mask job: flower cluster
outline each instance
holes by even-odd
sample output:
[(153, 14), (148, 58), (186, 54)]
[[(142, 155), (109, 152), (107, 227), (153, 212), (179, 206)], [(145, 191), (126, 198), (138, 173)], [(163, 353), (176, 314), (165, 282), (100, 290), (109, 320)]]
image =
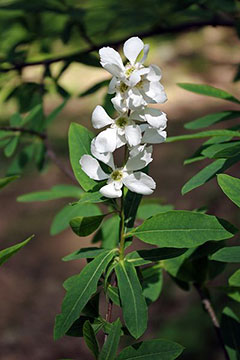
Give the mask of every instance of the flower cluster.
[[(161, 70), (155, 65), (150, 65), (148, 68), (143, 65), (149, 50), (149, 46), (144, 44), (138, 37), (132, 37), (125, 42), (123, 48), (123, 53), (129, 62), (125, 66), (120, 55), (117, 51), (110, 47), (104, 47), (99, 50), (101, 64), (113, 77), (110, 82), (108, 92), (115, 95), (111, 100), (118, 115), (115, 119), (111, 118), (106, 112), (103, 107), (98, 105), (94, 110), (92, 116), (92, 123), (94, 128), (99, 129), (107, 127), (92, 140), (91, 147), (91, 152), (93, 156), (89, 155), (83, 155), (80, 160), (80, 164), (84, 172), (91, 178), (95, 180), (107, 180), (107, 184), (100, 189), (100, 193), (109, 198), (117, 198), (122, 196), (122, 188), (124, 184), (130, 190), (139, 194), (148, 195), (152, 193), (156, 186), (154, 180), (149, 176), (143, 172), (139, 171), (147, 166), (152, 160), (152, 146), (147, 144), (155, 144), (164, 142), (166, 138), (166, 132), (165, 130), (167, 122), (166, 114), (155, 108), (147, 107), (148, 104), (164, 103), (167, 99), (163, 86), (160, 82), (161, 76)], [(127, 157), (122, 167), (118, 168), (114, 165), (113, 152), (122, 146), (126, 146), (126, 150)], [(99, 161), (107, 165), (109, 169), (109, 173), (104, 172)], [(138, 60), (140, 53), (143, 53), (142, 59)]]

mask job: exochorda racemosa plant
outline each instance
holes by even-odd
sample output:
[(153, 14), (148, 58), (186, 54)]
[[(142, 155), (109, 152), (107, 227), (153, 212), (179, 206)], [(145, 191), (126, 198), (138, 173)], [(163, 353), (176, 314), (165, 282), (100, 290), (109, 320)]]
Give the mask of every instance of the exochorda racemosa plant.
[[(234, 237), (236, 229), (226, 221), (210, 215), (205, 214), (202, 210), (190, 211), (173, 210), (169, 207), (154, 202), (141, 200), (143, 195), (151, 195), (156, 187), (156, 183), (148, 173), (148, 166), (152, 160), (153, 144), (180, 140), (184, 137), (167, 138), (165, 129), (167, 122), (166, 114), (150, 105), (164, 103), (167, 98), (161, 82), (161, 71), (156, 65), (144, 66), (149, 49), (137, 36), (124, 42), (123, 51), (128, 62), (125, 66), (119, 53), (109, 47), (104, 47), (99, 51), (101, 65), (114, 76), (109, 85), (109, 93), (113, 95), (112, 103), (117, 113), (116, 118), (111, 118), (99, 104), (94, 110), (92, 116), (92, 124), (95, 129), (106, 128), (95, 136), (83, 126), (74, 123), (70, 125), (69, 136), (70, 158), (75, 177), (84, 191), (74, 186), (65, 187), (57, 186), (44, 196), (57, 196), (64, 192), (75, 196), (79, 200), (70, 206), (71, 213), (61, 213), (60, 220), (70, 225), (75, 234), (81, 237), (87, 236), (95, 232), (93, 243), (100, 242), (99, 246), (82, 248), (64, 257), (65, 262), (85, 258), (87, 263), (80, 273), (68, 278), (63, 285), (66, 291), (62, 306), (61, 313), (57, 315), (53, 337), (57, 340), (65, 335), (83, 337), (94, 358), (101, 360), (110, 359), (125, 360), (130, 359), (173, 360), (182, 355), (183, 346), (172, 341), (161, 339), (146, 340), (135, 343), (146, 331), (148, 320), (148, 307), (160, 297), (163, 281), (163, 271), (167, 272), (180, 287), (187, 290), (193, 285), (200, 295), (203, 305), (210, 316), (224, 354), (225, 359), (239, 359), (239, 348), (237, 342), (239, 327), (237, 316), (227, 307), (223, 313), (221, 329), (210, 300), (206, 283), (224, 270), (221, 262), (229, 262), (234, 250), (224, 246), (224, 240)], [(233, 151), (235, 157), (239, 144), (224, 141), (219, 143), (215, 137), (215, 143), (208, 144), (202, 150), (201, 156), (214, 156), (221, 151)], [(239, 182), (226, 175), (219, 175), (219, 183), (225, 193), (239, 206), (237, 195), (240, 188)], [(229, 288), (225, 289), (229, 296), (239, 301), (239, 270), (229, 280)], [(195, 135), (201, 137), (239, 136), (238, 130), (225, 130), (221, 133), (216, 130)], [(0, 252), (0, 265), (4, 262), (32, 238)], [(134, 237), (147, 244), (156, 246), (131, 251), (129, 246), (134, 244)], [(119, 351), (120, 338), (126, 336), (131, 337), (134, 344)], [(106, 311), (99, 307), (99, 298), (103, 293)], [(15, 177), (3, 179), (0, 186), (4, 186)], [(117, 307), (119, 316), (113, 318), (113, 307)], [(20, 197), (21, 202), (31, 198), (32, 194)], [(143, 220), (140, 225), (135, 226), (135, 218)], [(223, 143), (223, 148), (209, 148)], [(235, 250), (235, 259), (239, 260), (239, 253)], [(204, 88), (212, 94), (214, 89)], [(192, 158), (199, 159), (199, 152)], [(193, 135), (185, 135), (185, 138), (195, 137)], [(120, 165), (116, 165), (119, 161), (122, 154)]]

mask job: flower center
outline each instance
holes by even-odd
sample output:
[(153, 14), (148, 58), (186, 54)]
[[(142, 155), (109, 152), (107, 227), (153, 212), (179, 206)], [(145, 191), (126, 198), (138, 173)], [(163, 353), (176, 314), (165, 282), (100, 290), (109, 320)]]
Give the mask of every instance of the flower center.
[(111, 174), (110, 176), (113, 181), (121, 181), (121, 180), (123, 176), (123, 175), (122, 171), (118, 170), (114, 170)]
[(135, 69), (135, 67), (130, 65), (131, 64), (127, 65), (127, 67), (125, 71), (126, 78), (127, 77), (128, 77), (132, 74)]
[(124, 82), (120, 82), (119, 89), (121, 93), (124, 93), (128, 88), (128, 87)]
[(115, 124), (116, 122), (116, 126), (122, 128), (122, 129), (125, 128), (125, 127), (128, 123), (128, 118), (124, 117), (120, 117), (116, 120)]

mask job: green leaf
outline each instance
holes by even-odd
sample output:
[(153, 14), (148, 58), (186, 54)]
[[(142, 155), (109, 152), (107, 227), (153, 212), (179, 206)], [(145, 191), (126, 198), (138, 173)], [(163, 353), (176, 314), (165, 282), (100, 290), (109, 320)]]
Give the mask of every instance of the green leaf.
[(100, 215), (101, 213), (100, 209), (95, 205), (93, 204), (78, 204), (74, 205), (68, 205), (66, 206), (61, 210), (57, 213), (52, 222), (50, 231), (51, 235), (55, 235), (61, 232), (69, 227), (69, 224), (70, 220), (77, 216), (83, 216)]
[(240, 179), (232, 177), (232, 176), (225, 174), (221, 174), (217, 176), (217, 180), (219, 185), (228, 198), (239, 207), (240, 207)]
[(6, 186), (11, 182), (19, 178), (19, 177), (17, 174), (16, 176), (12, 176), (1, 178), (0, 179), (0, 189), (4, 188)]
[(124, 320), (127, 327), (129, 331), (134, 338), (139, 338), (143, 334), (146, 329), (147, 325), (147, 309), (146, 302), (142, 293), (142, 289), (135, 269), (133, 265), (127, 261), (120, 261), (116, 267), (115, 270), (118, 282), (119, 291), (122, 305), (123, 315)]
[(166, 140), (166, 142), (173, 142), (187, 140), (204, 138), (209, 137), (218, 137), (227, 136), (236, 137), (240, 137), (240, 133), (239, 131), (225, 130), (207, 130), (209, 131), (204, 131), (197, 133), (182, 135), (178, 136), (168, 137)]
[(116, 215), (113, 215), (113, 216), (104, 221), (101, 227), (95, 235), (93, 239), (93, 243), (99, 242), (100, 241), (101, 242), (101, 246), (106, 249), (112, 249), (117, 247), (119, 242), (119, 235), (120, 217)]
[(58, 115), (63, 109), (67, 103), (69, 99), (68, 97), (57, 107), (45, 118), (44, 123), (44, 129), (50, 125), (55, 119)]
[(94, 232), (100, 225), (105, 216), (109, 215), (108, 214), (105, 214), (101, 215), (87, 217), (79, 216), (74, 218), (70, 221), (70, 225), (74, 233), (78, 235), (79, 236), (87, 236)]
[(220, 220), (213, 216), (208, 215), (196, 212), (175, 210), (156, 215), (151, 218), (144, 221), (143, 224), (133, 230), (129, 235), (133, 235), (145, 242), (156, 245), (159, 247), (164, 247), (187, 248), (195, 247), (211, 240), (217, 241), (233, 237), (233, 234), (225, 229)]
[(68, 261), (80, 259), (85, 258), (94, 258), (98, 256), (100, 254), (105, 251), (105, 249), (94, 247), (89, 247), (85, 248), (82, 248), (66, 256), (62, 259), (64, 261)]
[(120, 297), (118, 288), (113, 286), (109, 284), (107, 287), (106, 292), (107, 295), (111, 300), (114, 304), (120, 307), (121, 305)]
[(22, 119), (20, 114), (18, 113), (16, 113), (12, 115), (10, 119), (10, 125), (13, 127), (17, 127), (21, 126)]
[(219, 159), (213, 162), (201, 170), (186, 183), (185, 184), (182, 189), (182, 193), (183, 195), (196, 188), (204, 184), (213, 178), (215, 175), (223, 172), (234, 164), (240, 160), (240, 156), (238, 156), (233, 158), (227, 159)]
[(149, 304), (157, 300), (158, 299), (162, 289), (163, 283), (163, 275), (162, 266), (161, 264), (158, 264), (142, 269), (141, 272), (143, 278), (142, 283), (143, 295), (146, 299), (148, 305)]
[(180, 256), (180, 255), (184, 253), (187, 249), (166, 248), (154, 248), (156, 249), (143, 250), (139, 250), (131, 252), (126, 255), (126, 259), (135, 266), (139, 266), (153, 262), (156, 262), (162, 260)]
[(139, 204), (140, 204), (142, 197), (142, 195), (136, 193), (130, 192), (132, 191), (128, 190), (124, 202), (124, 210), (125, 224), (126, 228), (132, 228), (134, 225)]
[(97, 341), (95, 333), (91, 324), (89, 320), (86, 320), (83, 326), (83, 333), (84, 339), (88, 347), (91, 351), (95, 358), (96, 359), (98, 359), (99, 352), (99, 348), (98, 341)]
[(194, 130), (210, 126), (217, 123), (224, 121), (235, 119), (240, 117), (240, 112), (238, 111), (224, 111), (224, 112), (209, 114), (207, 115), (190, 122), (189, 122), (183, 126), (187, 129), (189, 129)]
[(109, 84), (109, 80), (103, 80), (92, 86), (80, 94), (79, 97), (83, 97), (89, 95), (90, 95), (96, 92), (103, 87), (108, 86)]
[(236, 287), (240, 287), (240, 269), (238, 269), (228, 280), (230, 286)]
[(8, 143), (4, 149), (4, 153), (6, 157), (11, 157), (15, 151), (17, 146), (19, 142), (19, 136), (16, 136), (12, 138)]
[(137, 212), (137, 218), (142, 220), (146, 220), (148, 218), (161, 212), (165, 212), (173, 209), (173, 206), (171, 205), (163, 205), (156, 203), (147, 203), (140, 205)]
[(118, 319), (114, 322), (113, 321), (112, 326), (107, 338), (106, 342), (105, 342), (99, 355), (99, 360), (115, 360), (119, 342), (120, 341), (121, 331), (121, 322), (118, 317)]
[(184, 89), (198, 94), (214, 97), (225, 100), (233, 102), (239, 104), (240, 102), (238, 99), (237, 99), (232, 95), (224, 90), (213, 87), (213, 86), (201, 84), (182, 83), (178, 83), (178, 87), (179, 86)]
[(98, 256), (93, 260), (85, 266), (79, 275), (75, 275), (72, 281), (71, 285), (68, 289), (62, 304), (62, 313), (56, 316), (56, 320), (54, 334), (54, 338), (57, 339), (63, 336), (68, 330), (75, 320), (77, 320), (81, 312), (91, 297), (96, 291), (98, 282), (101, 275), (105, 270), (108, 264), (112, 259), (114, 255), (114, 250), (108, 251), (106, 251)]
[(116, 360), (135, 360), (139, 359), (146, 360), (173, 360), (177, 358), (182, 352), (184, 348), (180, 345), (176, 343), (167, 340), (159, 339), (150, 340), (141, 342), (133, 345), (126, 348), (117, 356)]
[(110, 200), (104, 197), (103, 197), (99, 191), (95, 192), (89, 193), (84, 193), (81, 197), (81, 199), (77, 202), (80, 203), (97, 203), (102, 202)]
[(226, 350), (227, 350), (230, 360), (239, 360), (240, 356), (240, 341), (239, 343), (240, 336), (240, 325), (238, 317), (235, 314), (230, 308), (226, 307), (225, 307), (222, 314), (221, 323), (220, 325)]
[(34, 236), (35, 235), (32, 235), (24, 241), (22, 242), (7, 248), (0, 251), (0, 266), (4, 263), (12, 256), (16, 253), (28, 243)]
[(240, 246), (232, 246), (230, 247), (226, 247), (219, 250), (209, 257), (212, 260), (223, 262), (236, 263), (240, 263)]
[(236, 156), (240, 153), (240, 141), (236, 141), (234, 142), (219, 144), (215, 144), (208, 147), (203, 150), (202, 153), (205, 157), (218, 159), (223, 158), (230, 158)]
[(81, 168), (79, 161), (81, 157), (85, 154), (91, 154), (90, 147), (91, 141), (94, 136), (89, 130), (82, 126), (75, 123), (71, 123), (69, 130), (69, 145), (70, 159), (73, 171), (76, 178), (82, 188), (86, 191), (92, 190), (98, 183), (93, 180), (86, 175)]
[(42, 104), (39, 104), (37, 105), (30, 111), (28, 115), (25, 116), (22, 120), (21, 126), (22, 126), (38, 119), (38, 117), (42, 115), (43, 107), (42, 109)]
[(83, 192), (78, 186), (70, 185), (56, 185), (51, 188), (52, 189), (34, 192), (25, 194), (22, 195), (17, 198), (17, 201), (22, 202), (47, 201), (63, 198), (79, 198), (82, 196)]

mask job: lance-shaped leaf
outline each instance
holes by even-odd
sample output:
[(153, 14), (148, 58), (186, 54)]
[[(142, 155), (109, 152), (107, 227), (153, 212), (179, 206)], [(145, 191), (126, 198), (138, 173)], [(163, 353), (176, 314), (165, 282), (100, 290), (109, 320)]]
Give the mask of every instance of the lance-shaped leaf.
[(221, 320), (221, 324), (220, 324), (223, 337), (224, 344), (229, 356), (230, 360), (239, 360), (240, 358), (240, 323), (238, 318), (236, 315), (230, 308), (226, 307), (223, 311)]
[(206, 156), (205, 157), (217, 159), (222, 158), (230, 158), (236, 156), (240, 153), (240, 141), (234, 141), (234, 142), (219, 144), (212, 144), (214, 145), (208, 147), (202, 151), (202, 155)]
[(51, 235), (55, 235), (59, 233), (69, 227), (69, 221), (75, 217), (78, 216), (96, 215), (100, 215), (101, 213), (100, 209), (95, 205), (93, 204), (76, 204), (74, 205), (68, 205), (66, 206), (57, 213), (52, 222), (50, 231)]
[(171, 137), (166, 138), (166, 142), (171, 142), (182, 141), (187, 140), (204, 138), (209, 137), (218, 137), (227, 136), (236, 137), (240, 137), (240, 133), (239, 131), (225, 130), (207, 130), (209, 131), (204, 131), (197, 133), (183, 135)]
[(222, 173), (227, 169), (240, 160), (240, 156), (238, 154), (238, 156), (228, 159), (220, 159), (216, 160), (209, 165), (204, 168), (200, 171), (194, 176), (184, 185), (182, 189), (182, 193), (183, 195), (192, 190), (204, 184), (210, 180), (217, 174)]
[(83, 192), (80, 188), (80, 187), (72, 185), (66, 185), (62, 184), (64, 185), (56, 185), (49, 189), (50, 190), (45, 190), (24, 194), (22, 195), (17, 198), (17, 201), (22, 202), (46, 201), (64, 198), (79, 198), (82, 196)]
[(107, 214), (102, 214), (104, 215), (91, 216), (87, 217), (79, 216), (74, 218), (70, 221), (70, 225), (75, 234), (79, 236), (87, 236), (94, 232), (100, 225), (105, 216), (109, 215)]
[(117, 356), (116, 360), (136, 360), (140, 359), (145, 360), (173, 360), (177, 358), (181, 354), (184, 349), (182, 346), (174, 342), (161, 339), (153, 339), (155, 340), (144, 341), (133, 345), (126, 348)]
[(83, 204), (86, 203), (98, 203), (110, 200), (106, 198), (101, 195), (100, 192), (91, 192), (83, 194), (78, 202), (79, 203)]
[(212, 260), (223, 262), (236, 263), (240, 263), (240, 246), (233, 246), (231, 247), (226, 247), (219, 250), (209, 257)]
[(173, 210), (173, 206), (171, 205), (163, 205), (156, 203), (144, 203), (139, 206), (137, 213), (137, 218), (142, 220), (146, 220), (148, 218), (161, 212), (165, 212), (171, 210)]
[(54, 334), (54, 338), (57, 339), (63, 336), (68, 330), (74, 322), (76, 320), (77, 320), (81, 312), (93, 294), (96, 292), (97, 288), (98, 281), (101, 275), (105, 270), (108, 264), (114, 256), (114, 250), (108, 251), (107, 250), (101, 254), (85, 266), (79, 275), (74, 276), (71, 281), (71, 282), (67, 288), (67, 292), (62, 305), (62, 314), (57, 315), (55, 325)]
[(135, 269), (133, 265), (127, 261), (120, 261), (115, 269), (118, 282), (118, 284), (124, 319), (126, 325), (129, 331), (134, 338), (139, 338), (143, 334), (146, 329), (147, 325), (147, 307), (145, 299), (142, 293), (142, 288), (140, 283)]
[(92, 190), (97, 184), (93, 179), (89, 178), (81, 168), (79, 161), (81, 157), (85, 154), (91, 154), (90, 147), (91, 141), (94, 136), (88, 129), (76, 123), (71, 123), (69, 130), (69, 144), (70, 160), (74, 174), (81, 187), (86, 191)]
[(94, 330), (89, 320), (86, 320), (83, 326), (83, 336), (86, 343), (88, 347), (96, 359), (98, 359), (99, 351), (99, 347)]
[(209, 114), (207, 115), (187, 123), (183, 126), (187, 129), (195, 130), (198, 129), (210, 126), (217, 123), (224, 121), (235, 119), (240, 117), (240, 112), (238, 111), (224, 111), (224, 112)]
[(111, 329), (108, 335), (106, 342), (105, 342), (101, 351), (99, 355), (99, 360), (115, 360), (119, 342), (120, 341), (121, 331), (121, 322), (119, 318), (113, 323), (112, 324)]
[(229, 279), (228, 281), (230, 286), (236, 287), (240, 287), (240, 269), (238, 269)]
[(213, 216), (208, 215), (196, 212), (186, 211), (173, 211), (175, 210), (156, 215), (151, 218), (144, 221), (143, 224), (133, 230), (129, 235), (134, 235), (143, 241), (152, 244), (162, 247), (189, 248), (198, 246), (208, 241), (212, 240), (216, 241), (231, 238), (233, 235), (234, 230), (229, 231), (222, 225), (222, 221)]
[(94, 247), (89, 247), (85, 248), (82, 248), (66, 256), (61, 260), (66, 261), (67, 261), (79, 259), (86, 258), (94, 258), (98, 256), (100, 254), (105, 251), (105, 249)]
[(126, 259), (135, 266), (139, 266), (153, 262), (155, 262), (166, 259), (177, 257), (183, 254), (187, 249), (171, 248), (154, 248), (156, 249), (143, 250), (139, 250), (131, 252), (126, 255)]
[(212, 86), (203, 84), (185, 83), (178, 83), (178, 87), (179, 86), (184, 89), (198, 94), (214, 97), (225, 100), (229, 101), (240, 104), (240, 101), (237, 99), (232, 95), (226, 91), (221, 89), (216, 88)]
[(11, 157), (15, 151), (17, 146), (19, 142), (19, 136), (16, 136), (12, 138), (8, 143), (4, 149), (4, 153), (6, 157)]
[(27, 244), (34, 236), (35, 235), (32, 235), (24, 241), (22, 242), (7, 248), (0, 251), (0, 266), (4, 263), (12, 256)]
[(217, 180), (219, 185), (224, 193), (228, 196), (231, 201), (235, 203), (239, 208), (240, 206), (240, 179), (232, 177), (232, 176), (225, 174), (221, 174), (217, 176)]
[(19, 178), (19, 177), (17, 174), (16, 176), (12, 176), (1, 178), (0, 179), (0, 189), (4, 188), (6, 186), (11, 182)]
[(147, 303), (149, 304), (157, 300), (161, 292), (163, 284), (163, 275), (162, 266), (163, 265), (159, 264), (152, 265), (154, 266), (143, 268), (141, 272), (143, 278), (142, 282), (143, 294), (146, 299)]
[(119, 297), (119, 292), (118, 288), (113, 286), (109, 284), (107, 287), (106, 292), (107, 295), (111, 300), (114, 304), (120, 307), (121, 306), (120, 295)]
[(117, 215), (113, 215), (113, 216), (105, 220), (102, 225), (100, 229), (98, 230), (93, 239), (93, 243), (99, 242), (100, 241), (101, 242), (101, 246), (106, 249), (112, 249), (117, 247), (119, 241), (119, 237), (120, 217)]

